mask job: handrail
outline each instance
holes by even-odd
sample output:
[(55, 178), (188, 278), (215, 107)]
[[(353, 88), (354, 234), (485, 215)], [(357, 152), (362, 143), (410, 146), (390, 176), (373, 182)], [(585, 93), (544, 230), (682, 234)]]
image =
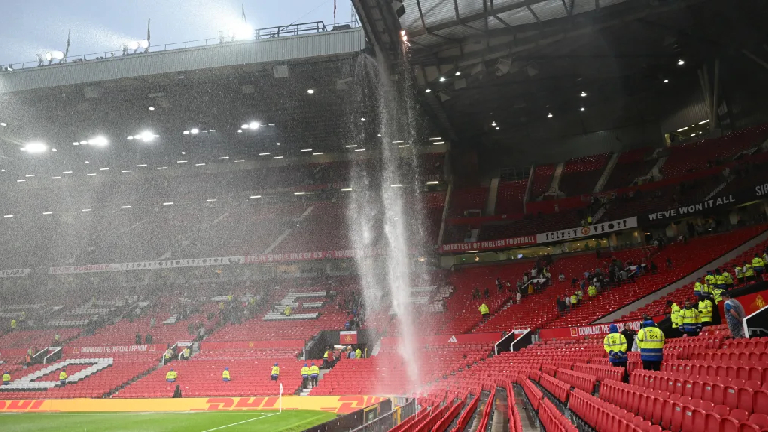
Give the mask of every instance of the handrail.
[[(11, 73), (18, 70), (41, 67), (45, 67), (71, 63), (82, 63), (95, 60), (107, 60), (113, 58), (167, 51), (212, 45), (219, 45), (282, 37), (298, 36), (303, 34), (322, 33), (355, 28), (361, 25), (356, 22), (334, 23), (330, 28), (322, 21), (313, 21), (315, 22), (297, 23), (282, 26), (278, 26), (255, 29), (251, 37), (246, 39), (237, 40), (222, 33), (217, 37), (156, 45), (151, 45), (142, 51), (137, 49), (132, 52), (126, 48), (108, 51), (83, 54), (69, 55), (60, 60), (44, 60), (41, 56), (35, 60), (12, 63), (7, 66), (0, 66), (0, 73)], [(168, 48), (178, 45), (183, 47)]]

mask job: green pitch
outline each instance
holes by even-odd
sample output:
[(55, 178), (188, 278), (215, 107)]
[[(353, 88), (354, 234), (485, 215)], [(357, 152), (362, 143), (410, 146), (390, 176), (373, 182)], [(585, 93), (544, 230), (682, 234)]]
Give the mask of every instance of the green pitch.
[(0, 431), (7, 432), (130, 432), (245, 432), (298, 432), (337, 417), (334, 413), (318, 411), (284, 411), (280, 413), (268, 411), (230, 412), (149, 413), (42, 413), (0, 414)]

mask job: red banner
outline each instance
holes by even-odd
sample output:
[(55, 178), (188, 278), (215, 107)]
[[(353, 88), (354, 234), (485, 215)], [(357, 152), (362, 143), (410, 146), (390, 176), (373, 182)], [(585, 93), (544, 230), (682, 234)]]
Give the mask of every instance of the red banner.
[(315, 252), (287, 253), (280, 253), (253, 255), (245, 257), (245, 264), (253, 264), (277, 262), (302, 261), (328, 259), (340, 259), (353, 258), (356, 256), (369, 256), (378, 255), (380, 251), (377, 249), (366, 250), (361, 254), (351, 249), (346, 250)]
[(357, 332), (355, 331), (341, 331), (340, 334), (340, 344), (349, 345), (353, 344), (357, 344)]
[(161, 353), (165, 351), (166, 347), (162, 344), (154, 344), (150, 345), (140, 345), (118, 346), (77, 347), (67, 346), (63, 348), (65, 355), (76, 354), (92, 354), (96, 355), (120, 353), (133, 353), (156, 352)]
[(489, 241), (447, 244), (440, 245), (440, 252), (460, 252), (475, 251), (491, 249), (523, 246), (536, 244), (536, 235), (527, 236)]
[[(417, 338), (417, 344), (422, 345), (437, 345), (460, 344), (474, 344), (495, 343), (502, 339), (502, 333), (496, 333), (459, 334), (453, 335), (444, 335), (426, 336)], [(383, 337), (381, 341), (382, 346), (388, 345), (398, 345), (400, 338), (398, 337)]]
[(204, 341), (200, 343), (200, 349), (207, 351), (230, 350), (253, 350), (255, 349), (290, 348), (302, 349), (304, 346), (304, 340), (270, 340), (268, 341), (237, 341), (215, 342), (210, 342)]
[[(587, 336), (594, 336), (607, 335), (609, 332), (609, 328), (610, 324), (620, 324), (629, 323), (633, 330), (638, 331), (640, 328), (641, 321), (618, 321), (613, 323), (601, 324), (596, 324), (584, 326), (549, 329), (543, 329), (539, 331), (539, 339), (544, 340), (558, 338), (583, 338)], [(655, 322), (659, 322), (665, 318), (665, 315), (653, 317)]]

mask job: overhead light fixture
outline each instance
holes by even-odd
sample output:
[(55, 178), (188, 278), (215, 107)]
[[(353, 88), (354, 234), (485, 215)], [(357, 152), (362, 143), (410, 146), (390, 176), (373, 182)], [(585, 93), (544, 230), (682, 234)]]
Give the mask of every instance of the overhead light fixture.
[(156, 169), (160, 170), (163, 170), (169, 168), (166, 166), (162, 166), (164, 167), (159, 167)]
[(491, 126), (495, 127), (496, 126), (497, 126), (496, 122), (494, 121), (492, 121)]
[(677, 63), (678, 66), (682, 66), (685, 65), (685, 61), (683, 59), (679, 59)]
[(320, 152), (314, 152), (313, 155), (321, 155), (324, 153)]
[(173, 202), (165, 202), (164, 201), (163, 206), (166, 206), (173, 205)]
[(44, 215), (50, 215), (53, 213), (49, 211), (41, 213)]
[(397, 147), (402, 148), (411, 146), (408, 144), (404, 144), (406, 145), (400, 145)]
[(194, 128), (190, 130), (191, 134), (194, 135), (199, 134), (199, 129), (195, 128)]
[(186, 130), (184, 131), (183, 132), (184, 135), (189, 135), (190, 133), (190, 131)]
[(97, 173), (87, 173), (88, 176), (93, 176), (97, 175)]
[(85, 164), (89, 164), (89, 161), (84, 161)]
[(586, 97), (587, 95), (587, 93), (583, 91), (580, 93), (581, 98), (582, 97)]
[(103, 167), (105, 168), (100, 168), (101, 171), (105, 171), (110, 169), (107, 167)]
[(704, 124), (708, 122), (709, 122), (708, 118), (707, 120), (704, 120), (698, 123), (700, 125)]
[(681, 132), (688, 129), (688, 126), (681, 128), (676, 131)]
[(36, 142), (31, 142), (33, 143), (28, 143), (28, 144), (21, 148), (21, 150), (26, 152), (29, 153), (41, 153), (47, 151), (48, 147), (44, 143)]
[(694, 134), (691, 134), (691, 138), (692, 137), (696, 136), (695, 132)]
[(434, 185), (440, 183), (437, 181), (429, 181), (425, 183), (428, 185)]
[(285, 156), (274, 156), (275, 159), (281, 159)]
[(460, 71), (456, 71), (455, 75), (458, 76), (462, 75), (461, 74), (461, 72)]
[(176, 162), (178, 163), (176, 164), (183, 164), (189, 162), (185, 160), (180, 160)]
[(25, 175), (25, 177), (34, 177), (34, 175), (32, 174), (29, 174)]
[(444, 82), (445, 81), (445, 77), (442, 77), (442, 75), (439, 79), (440, 82)]
[(238, 133), (242, 133), (243, 132), (240, 128), (237, 132)]
[[(440, 145), (444, 144), (444, 141), (436, 141), (438, 142), (433, 142), (433, 145)], [(497, 128), (498, 130), (498, 127)]]
[(8, 125), (5, 123), (0, 122), (0, 127), (5, 127)]
[(202, 166), (204, 166), (207, 164), (203, 163), (198, 163), (194, 165), (197, 167)]
[(130, 208), (133, 206), (128, 205), (124, 205), (120, 207), (124, 209), (126, 208)]
[[(144, 131), (137, 135), (134, 135), (133, 138), (129, 137), (129, 139), (133, 139), (140, 140), (146, 142), (150, 142), (159, 136), (157, 134), (156, 136), (153, 132), (149, 131)], [(193, 132), (191, 133), (194, 133), (194, 129)]]
[(27, 180), (21, 179), (17, 179), (17, 182), (21, 183), (19, 182), (24, 182)]
[(430, 87), (429, 89), (428, 87), (425, 91), (426, 93), (430, 93), (431, 91)]
[(149, 111), (154, 111), (155, 109), (156, 108), (151, 106), (147, 109), (149, 109)]
[(249, 197), (251, 199), (257, 199), (263, 197), (260, 195), (254, 195)]
[(501, 129), (497, 126), (497, 127), (494, 128), (497, 130)]
[(312, 89), (308, 89), (307, 92), (309, 94), (313, 94), (314, 92), (314, 90)]
[(14, 216), (12, 215), (8, 214), (10, 215), (4, 215), (4, 218), (11, 218)]
[(361, 152), (366, 150), (363, 148), (359, 149), (356, 149), (353, 151), (357, 152)]
[(218, 158), (220, 159), (229, 159), (229, 157), (227, 156), (223, 156), (223, 157)]
[(124, 173), (130, 173), (133, 171), (127, 170), (124, 170), (120, 172)]
[(206, 202), (216, 202), (216, 199), (207, 199)]
[(361, 119), (361, 121), (365, 121), (366, 120), (363, 116)]
[(668, 83), (669, 81), (669, 79), (664, 79), (663, 81), (664, 83)]
[(294, 195), (304, 195), (307, 193), (303, 192), (295, 192)]
[(266, 152), (262, 152), (264, 153), (259, 153), (259, 156), (264, 156), (269, 155), (272, 153)]
[(253, 130), (259, 129), (260, 125), (258, 122), (253, 121), (248, 124), (249, 128)]
[(56, 176), (52, 177), (52, 179), (60, 179), (63, 177), (59, 176)]
[(239, 160), (235, 160), (234, 163), (238, 163), (246, 161), (242, 159), (241, 159)]
[(584, 106), (583, 108), (582, 106), (580, 109), (581, 112), (584, 112), (585, 110)]
[(434, 141), (443, 139), (440, 137), (430, 137), (429, 140)]
[(392, 184), (389, 186), (394, 187), (401, 187), (404, 185), (400, 184)]
[(53, 152), (57, 152), (57, 149), (56, 148), (52, 148), (51, 151)]
[(147, 167), (147, 164), (140, 164), (138, 165), (136, 166), (138, 167)]
[(345, 188), (339, 189), (342, 191), (351, 191), (352, 189), (350, 186), (349, 188)]
[(133, 140), (134, 138), (134, 136), (128, 136), (127, 139), (129, 140)]
[(551, 118), (553, 117), (553, 114), (552, 113), (548, 113), (548, 116), (546, 117)]
[(308, 152), (313, 150), (310, 148), (306, 148), (308, 149), (301, 149), (301, 152)]
[(67, 171), (63, 172), (63, 174), (71, 174), (74, 172), (72, 171)]
[(405, 141), (400, 140), (397, 140), (393, 141), (393, 144), (403, 143)]
[(83, 209), (80, 211), (85, 212), (89, 212), (93, 209), (88, 208), (87, 209)]
[(353, 148), (358, 146), (356, 145), (347, 145), (344, 147), (349, 148)]

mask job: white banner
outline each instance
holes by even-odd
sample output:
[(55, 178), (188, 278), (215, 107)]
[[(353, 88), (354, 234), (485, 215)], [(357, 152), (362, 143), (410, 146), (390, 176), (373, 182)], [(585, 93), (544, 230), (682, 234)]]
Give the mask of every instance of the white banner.
[(637, 216), (624, 219), (611, 221), (575, 228), (545, 233), (536, 235), (536, 239), (537, 243), (544, 243), (565, 240), (577, 239), (621, 230), (631, 228), (637, 228)]
[(221, 257), (190, 259), (164, 260), (149, 261), (115, 264), (99, 264), (79, 266), (69, 266), (53, 267), (49, 268), (49, 274), (70, 274), (94, 272), (134, 270), (151, 270), (167, 268), (183, 267), (212, 266), (242, 264), (246, 261), (244, 256), (231, 256), (227, 257)]
[(31, 269), (11, 269), (9, 270), (0, 270), (0, 277), (24, 277), (28, 275), (31, 271)]

